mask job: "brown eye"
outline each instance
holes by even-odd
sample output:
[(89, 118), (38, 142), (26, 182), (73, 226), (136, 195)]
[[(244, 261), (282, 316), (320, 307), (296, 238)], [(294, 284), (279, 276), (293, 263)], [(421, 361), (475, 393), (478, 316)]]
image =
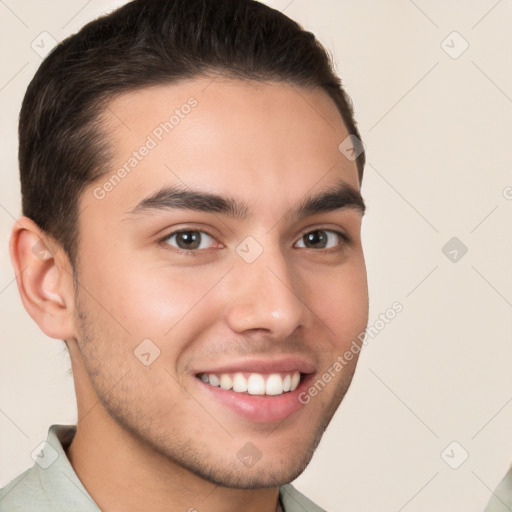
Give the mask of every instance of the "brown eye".
[(191, 250), (206, 249), (210, 247), (213, 239), (210, 235), (202, 231), (194, 230), (190, 230), (188, 231), (178, 231), (173, 233), (163, 241), (168, 244), (181, 250)]
[(318, 229), (320, 230), (315, 230), (303, 235), (297, 244), (302, 244), (298, 247), (314, 249), (323, 249), (335, 247), (340, 244), (340, 239), (344, 241), (345, 237), (341, 233), (330, 230)]

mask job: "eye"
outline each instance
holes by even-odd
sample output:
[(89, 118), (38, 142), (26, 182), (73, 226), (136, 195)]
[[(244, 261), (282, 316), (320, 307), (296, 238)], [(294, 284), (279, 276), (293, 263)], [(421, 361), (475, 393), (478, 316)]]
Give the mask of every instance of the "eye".
[(207, 249), (212, 246), (212, 241), (215, 242), (214, 238), (206, 232), (198, 230), (183, 230), (174, 232), (162, 239), (162, 242), (172, 246), (183, 251), (190, 251), (203, 249)]
[(348, 240), (346, 236), (339, 232), (331, 230), (319, 229), (307, 233), (301, 237), (297, 243), (300, 248), (323, 249), (329, 249), (338, 246), (343, 241), (347, 242)]

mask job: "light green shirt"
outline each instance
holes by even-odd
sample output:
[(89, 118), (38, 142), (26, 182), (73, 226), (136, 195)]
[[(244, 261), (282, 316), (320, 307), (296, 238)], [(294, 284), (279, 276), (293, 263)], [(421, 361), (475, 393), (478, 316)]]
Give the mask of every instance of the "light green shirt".
[[(65, 450), (72, 440), (76, 432), (76, 426), (71, 425), (52, 425), (49, 429), (46, 442), (40, 453), (36, 454), (36, 463), (0, 490), (0, 512), (101, 512), (98, 506), (88, 493), (77, 476), (66, 455)], [(325, 512), (295, 489), (292, 485), (288, 484), (279, 488), (281, 502), (286, 512)]]
[(506, 474), (492, 495), (486, 507), (484, 512), (508, 512), (512, 510), (512, 466)]

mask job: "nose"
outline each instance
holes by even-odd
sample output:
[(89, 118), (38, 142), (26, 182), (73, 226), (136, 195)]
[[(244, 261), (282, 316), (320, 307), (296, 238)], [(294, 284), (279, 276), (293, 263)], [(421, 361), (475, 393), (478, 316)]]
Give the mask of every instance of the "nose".
[(230, 302), (228, 306), (227, 321), (233, 331), (240, 333), (251, 330), (265, 330), (270, 337), (277, 339), (284, 339), (292, 334), (298, 327), (306, 324), (309, 320), (311, 313), (306, 304), (306, 297), (301, 296), (305, 287), (301, 287), (300, 275), (291, 268), (291, 264), (287, 262), (280, 249), (271, 250), (265, 249), (261, 255), (253, 262), (249, 263), (240, 258), (236, 262), (230, 277)]

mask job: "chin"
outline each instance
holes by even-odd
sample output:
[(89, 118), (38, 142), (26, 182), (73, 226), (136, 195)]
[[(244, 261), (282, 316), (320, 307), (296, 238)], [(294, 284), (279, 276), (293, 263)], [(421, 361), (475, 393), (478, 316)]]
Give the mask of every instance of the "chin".
[(276, 445), (261, 453), (252, 442), (246, 443), (237, 453), (227, 446), (224, 453), (220, 454), (210, 451), (207, 457), (181, 457), (178, 463), (199, 477), (219, 486), (236, 489), (252, 489), (277, 487), (289, 483), (297, 478), (307, 467), (326, 428), (317, 429), (315, 437), (296, 441), (293, 446)]
[(274, 488), (289, 483), (294, 480), (305, 470), (311, 459), (311, 455), (302, 459), (298, 462), (288, 463), (279, 462), (275, 463), (261, 459), (251, 467), (240, 468), (239, 464), (235, 470), (234, 468), (222, 467), (218, 464), (212, 467), (191, 469), (198, 476), (216, 485), (228, 488), (239, 489), (247, 489)]

